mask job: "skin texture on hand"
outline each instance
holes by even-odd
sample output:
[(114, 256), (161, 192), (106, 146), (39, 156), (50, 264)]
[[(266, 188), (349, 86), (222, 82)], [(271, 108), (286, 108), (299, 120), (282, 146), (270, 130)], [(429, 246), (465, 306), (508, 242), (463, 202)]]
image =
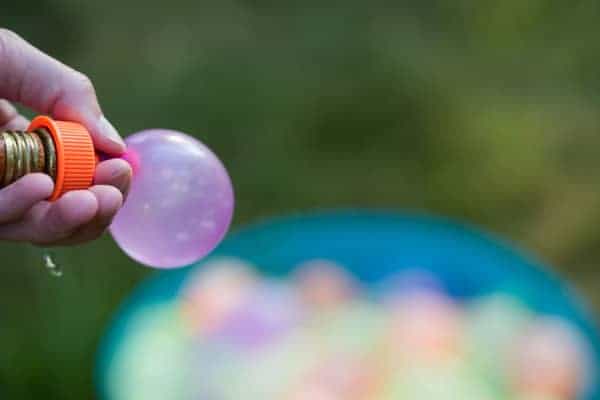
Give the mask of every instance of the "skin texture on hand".
[[(45, 201), (53, 191), (53, 181), (45, 174), (29, 174), (7, 187), (0, 190), (0, 240), (23, 241), (45, 246), (78, 244), (95, 239), (103, 233), (120, 207), (129, 187), (131, 176), (131, 168), (124, 160), (110, 159), (97, 165), (93, 188), (86, 190), (68, 192), (55, 202)], [(0, 29), (0, 129), (25, 130), (30, 122), (19, 114), (11, 102), (22, 104), (40, 114), (51, 115), (54, 119), (78, 122), (84, 125), (90, 132), (97, 150), (111, 156), (118, 156), (124, 152), (125, 145), (116, 130), (103, 115), (91, 81), (84, 75), (45, 54), (11, 31)]]

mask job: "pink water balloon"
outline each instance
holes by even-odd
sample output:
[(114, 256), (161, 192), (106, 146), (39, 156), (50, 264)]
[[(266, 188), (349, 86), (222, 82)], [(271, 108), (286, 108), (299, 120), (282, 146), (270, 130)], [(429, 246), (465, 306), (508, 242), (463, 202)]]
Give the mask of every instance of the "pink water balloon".
[(234, 202), (231, 181), (223, 165), (213, 152), (200, 142), (192, 137), (176, 131), (155, 129), (143, 131), (130, 136), (126, 140), (129, 149), (123, 158), (131, 164), (133, 171), (133, 179), (127, 200), (110, 227), (111, 234), (120, 247), (133, 259), (145, 265), (157, 268), (174, 268), (188, 265), (197, 261), (214, 249), (227, 232), (232, 217)]

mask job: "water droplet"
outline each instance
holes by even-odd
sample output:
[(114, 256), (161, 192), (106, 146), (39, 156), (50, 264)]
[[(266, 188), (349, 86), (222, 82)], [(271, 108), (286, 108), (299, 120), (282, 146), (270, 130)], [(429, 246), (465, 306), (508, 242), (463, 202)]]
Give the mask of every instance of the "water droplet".
[(44, 266), (49, 273), (53, 276), (58, 277), (62, 277), (63, 273), (61, 266), (55, 262), (54, 257), (52, 253), (48, 251), (44, 251), (42, 255), (42, 261)]

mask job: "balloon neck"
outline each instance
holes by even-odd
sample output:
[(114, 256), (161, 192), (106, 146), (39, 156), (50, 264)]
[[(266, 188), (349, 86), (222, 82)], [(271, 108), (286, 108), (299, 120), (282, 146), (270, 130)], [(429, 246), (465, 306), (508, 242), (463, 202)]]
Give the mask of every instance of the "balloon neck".
[(101, 152), (96, 152), (96, 163), (99, 163), (103, 161), (110, 160), (114, 158), (118, 158), (127, 162), (131, 167), (132, 172), (135, 174), (140, 168), (140, 158), (136, 152), (131, 149), (127, 149), (124, 153), (117, 157), (113, 157)]

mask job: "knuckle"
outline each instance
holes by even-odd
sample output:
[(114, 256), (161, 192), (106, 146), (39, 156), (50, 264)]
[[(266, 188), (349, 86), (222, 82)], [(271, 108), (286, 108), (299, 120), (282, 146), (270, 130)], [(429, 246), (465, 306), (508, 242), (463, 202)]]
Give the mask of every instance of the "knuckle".
[(34, 225), (31, 226), (35, 229), (31, 229), (29, 234), (28, 241), (35, 246), (43, 247), (51, 245), (54, 241), (53, 237), (49, 237), (47, 233), (42, 229), (40, 229)]
[(0, 41), (2, 41), (6, 43), (11, 43), (16, 41), (21, 40), (21, 37), (16, 33), (8, 29), (0, 27)]
[(10, 51), (13, 42), (19, 38), (15, 33), (9, 30), (4, 28), (0, 28), (0, 57), (4, 58)]
[(65, 231), (65, 222), (60, 212), (52, 212), (45, 222), (44, 230), (46, 238), (52, 241), (56, 240), (61, 238)]
[(78, 72), (76, 74), (76, 86), (79, 92), (80, 91), (82, 94), (87, 95), (95, 95), (95, 89), (93, 84), (90, 78), (86, 75), (82, 73)]
[(20, 179), (6, 187), (1, 191), (2, 197), (8, 201), (12, 204), (17, 205), (17, 201), (20, 194), (25, 192), (25, 185), (23, 180)]
[[(15, 107), (8, 101), (4, 99), (0, 99), (0, 123), (6, 123), (14, 119), (18, 116), (18, 113)], [(0, 53), (1, 55), (1, 51), (0, 49)]]

